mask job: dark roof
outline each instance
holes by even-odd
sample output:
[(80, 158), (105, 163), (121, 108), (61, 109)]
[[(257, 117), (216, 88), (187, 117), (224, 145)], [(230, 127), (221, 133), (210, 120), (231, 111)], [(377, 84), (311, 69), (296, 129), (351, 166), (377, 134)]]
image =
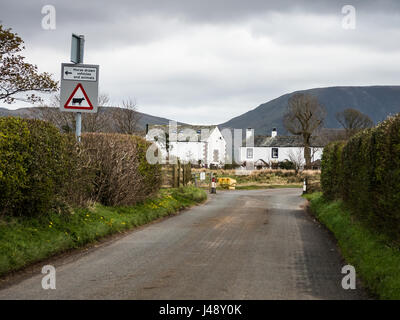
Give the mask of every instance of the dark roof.
[[(273, 137), (269, 136), (256, 136), (255, 138), (254, 145), (257, 147), (303, 147), (303, 138), (300, 136), (278, 136)], [(311, 145), (313, 147), (322, 147), (325, 145), (320, 137), (312, 138)]]
[[(176, 133), (178, 134), (177, 139), (179, 141), (187, 141), (187, 138), (184, 131), (186, 129), (190, 129), (195, 131), (197, 136), (198, 141), (206, 141), (210, 135), (217, 126), (215, 125), (177, 125), (177, 131)], [(167, 133), (168, 133), (169, 129), (169, 125), (149, 125), (148, 128), (149, 130), (154, 129), (160, 129)], [(200, 131), (203, 130), (203, 133)], [(202, 138), (202, 140), (199, 139)]]

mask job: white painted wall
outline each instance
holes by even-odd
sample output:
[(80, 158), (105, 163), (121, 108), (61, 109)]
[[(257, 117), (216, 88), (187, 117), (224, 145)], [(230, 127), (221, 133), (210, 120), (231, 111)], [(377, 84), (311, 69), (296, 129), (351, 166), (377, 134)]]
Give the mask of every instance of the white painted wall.
[[(213, 164), (217, 165), (226, 163), (225, 162), (226, 152), (226, 142), (218, 128), (215, 128), (212, 132), (207, 140), (207, 153), (208, 164)], [(218, 157), (217, 161), (214, 161), (214, 150), (218, 150)]]
[[(226, 151), (226, 142), (218, 128), (215, 128), (210, 134), (207, 141), (195, 142), (181, 142), (183, 141), (175, 142), (170, 142), (170, 157), (177, 157), (183, 161), (190, 161), (193, 163), (198, 163), (199, 160), (209, 165), (212, 164), (219, 165), (225, 163)], [(167, 154), (165, 146), (155, 141), (146, 135), (146, 139), (156, 144), (160, 151), (164, 160), (166, 158)], [(214, 150), (218, 150), (218, 158), (214, 162)], [(205, 155), (207, 155), (207, 161), (205, 161)]]
[(197, 163), (199, 159), (203, 161), (204, 155), (204, 147), (206, 143), (204, 142), (171, 142), (170, 145), (171, 147), (170, 152), (170, 156), (175, 156), (177, 157), (182, 161)]
[[(305, 163), (304, 152), (303, 148), (299, 147), (278, 147), (278, 158), (272, 158), (272, 147), (253, 147), (253, 158), (247, 158), (247, 147), (241, 147), (240, 154), (240, 161), (242, 162), (246, 161), (250, 161), (254, 162), (260, 159), (264, 160), (265, 162), (270, 163), (274, 161), (280, 162), (286, 160), (290, 160), (289, 156), (291, 153), (295, 155), (300, 154), (302, 157), (304, 163)], [(312, 148), (312, 161), (315, 161), (321, 159), (323, 151), (323, 148)]]

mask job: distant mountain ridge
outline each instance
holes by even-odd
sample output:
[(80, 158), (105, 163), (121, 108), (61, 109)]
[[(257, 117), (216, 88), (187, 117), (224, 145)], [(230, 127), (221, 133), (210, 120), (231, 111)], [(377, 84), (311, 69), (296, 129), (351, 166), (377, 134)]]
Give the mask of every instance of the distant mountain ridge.
[(336, 87), (316, 88), (306, 90), (302, 90), (283, 95), (266, 103), (260, 105), (256, 108), (219, 125), (220, 128), (235, 128), (240, 129), (251, 128), (255, 128), (255, 134), (262, 135), (269, 135), (275, 126), (278, 130), (278, 134), (282, 134), (286, 133), (282, 120), (290, 97), (296, 93), (307, 93), (316, 96), (320, 102), (324, 105), (327, 111), (327, 116), (325, 122), (325, 127), (330, 128), (341, 128), (335, 117), (336, 113), (348, 108), (352, 108), (357, 109), (366, 114), (376, 123), (386, 119), (388, 115), (395, 114), (400, 112), (400, 86), (359, 86), (355, 87), (349, 86)]
[[(255, 135), (270, 135), (272, 128), (276, 127), (278, 130), (278, 135), (288, 134), (283, 126), (282, 119), (288, 103), (288, 99), (295, 93), (307, 93), (316, 96), (320, 102), (324, 105), (327, 111), (327, 117), (325, 123), (325, 127), (334, 129), (341, 128), (335, 117), (336, 113), (348, 108), (353, 108), (357, 109), (371, 117), (375, 124), (387, 118), (388, 115), (395, 114), (400, 112), (400, 86), (343, 86), (335, 87), (317, 88), (297, 91), (284, 95), (258, 106), (258, 107), (228, 121), (218, 125), (219, 129), (226, 128), (234, 128), (238, 129), (255, 128)], [(146, 124), (161, 125), (169, 124), (170, 119), (155, 116), (139, 112), (141, 116), (139, 123), (139, 130), (145, 131)], [(18, 116), (28, 118), (37, 117), (36, 108), (20, 108), (15, 110), (11, 110), (0, 107), (0, 116)], [(98, 112), (110, 112), (115, 107), (101, 107)]]
[[(37, 108), (33, 107), (29, 108), (21, 108), (12, 110), (5, 108), (0, 108), (0, 116), (15, 116), (25, 118), (40, 118), (40, 113)], [(147, 124), (155, 124), (164, 125), (168, 124), (170, 120), (165, 118), (154, 116), (144, 113), (138, 112), (140, 115), (140, 119), (138, 124), (139, 130), (144, 131)], [(100, 107), (99, 112), (109, 113), (116, 107)]]

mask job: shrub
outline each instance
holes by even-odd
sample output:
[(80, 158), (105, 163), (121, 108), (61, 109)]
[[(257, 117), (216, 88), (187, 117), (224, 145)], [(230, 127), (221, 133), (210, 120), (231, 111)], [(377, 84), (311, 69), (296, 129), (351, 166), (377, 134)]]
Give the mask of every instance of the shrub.
[(377, 230), (386, 234), (394, 240), (398, 241), (400, 229), (400, 113), (381, 123), (375, 128), (365, 130), (355, 135), (346, 143), (335, 143), (327, 146), (323, 151), (321, 181), (324, 196), (330, 199), (342, 198), (353, 214)]
[(241, 165), (233, 161), (231, 164), (224, 164), (224, 170), (229, 170), (236, 169), (240, 167), (241, 167)]
[(144, 200), (159, 190), (161, 183), (161, 170), (159, 165), (150, 165), (146, 160), (146, 151), (149, 145), (144, 139), (134, 136), (114, 134), (85, 134), (82, 138), (82, 143), (77, 145), (74, 136), (60, 133), (58, 129), (48, 122), (37, 120), (28, 120), (10, 117), (0, 119), (0, 214), (33, 216), (47, 213), (51, 210), (58, 211), (67, 205), (80, 206), (90, 201), (97, 201), (106, 205), (130, 205)]
[(27, 183), (28, 178), (27, 169), (25, 165), (30, 154), (29, 139), (29, 132), (27, 124), (23, 120), (16, 118), (0, 118), (0, 214), (5, 214), (13, 212), (14, 208), (19, 205), (22, 199), (22, 189)]
[(295, 169), (295, 165), (292, 161), (286, 160), (284, 161), (279, 162), (278, 166), (280, 169), (289, 170), (293, 170)]
[(161, 167), (158, 165), (152, 165), (147, 162), (146, 157), (146, 150), (150, 144), (142, 138), (130, 135), (95, 133), (87, 133), (82, 136), (81, 151), (84, 155), (83, 160), (92, 170), (94, 188), (91, 195), (92, 200), (107, 205), (131, 205), (144, 200), (158, 191), (161, 185)]
[(2, 214), (15, 215), (40, 215), (56, 205), (59, 199), (69, 189), (69, 182), (73, 176), (74, 146), (69, 137), (61, 134), (54, 126), (46, 122), (38, 120), (26, 120), (11, 117), (7, 118), (0, 118), (0, 209)]
[(327, 145), (324, 149), (321, 162), (321, 187), (324, 193), (324, 196), (329, 199), (334, 199), (340, 197), (341, 193), (342, 168), (341, 163), (341, 158), (342, 150), (344, 146), (344, 142), (334, 142)]

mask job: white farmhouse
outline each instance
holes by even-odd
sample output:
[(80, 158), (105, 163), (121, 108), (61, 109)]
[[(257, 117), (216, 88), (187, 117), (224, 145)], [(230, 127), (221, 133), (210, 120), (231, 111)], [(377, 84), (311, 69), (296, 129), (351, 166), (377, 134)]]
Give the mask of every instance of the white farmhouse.
[(160, 151), (163, 159), (170, 158), (168, 159), (177, 158), (185, 162), (190, 162), (193, 164), (200, 164), (209, 167), (210, 165), (221, 166), (225, 164), (226, 150), (226, 142), (220, 131), (216, 125), (210, 126), (174, 125), (148, 125), (146, 131), (146, 140), (150, 141), (156, 144)]
[[(253, 163), (257, 166), (258, 164), (263, 163), (269, 166), (274, 162), (281, 162), (287, 160), (305, 165), (303, 141), (302, 143), (302, 137), (298, 136), (278, 136), (275, 127), (272, 131), (271, 136), (258, 136), (253, 138), (254, 130), (249, 127), (246, 131), (246, 141), (254, 141), (253, 147), (248, 144), (240, 148), (240, 162), (249, 162)], [(311, 153), (312, 158), (311, 161), (314, 162), (321, 159), (323, 151), (323, 144), (321, 140), (317, 138), (312, 140)]]

